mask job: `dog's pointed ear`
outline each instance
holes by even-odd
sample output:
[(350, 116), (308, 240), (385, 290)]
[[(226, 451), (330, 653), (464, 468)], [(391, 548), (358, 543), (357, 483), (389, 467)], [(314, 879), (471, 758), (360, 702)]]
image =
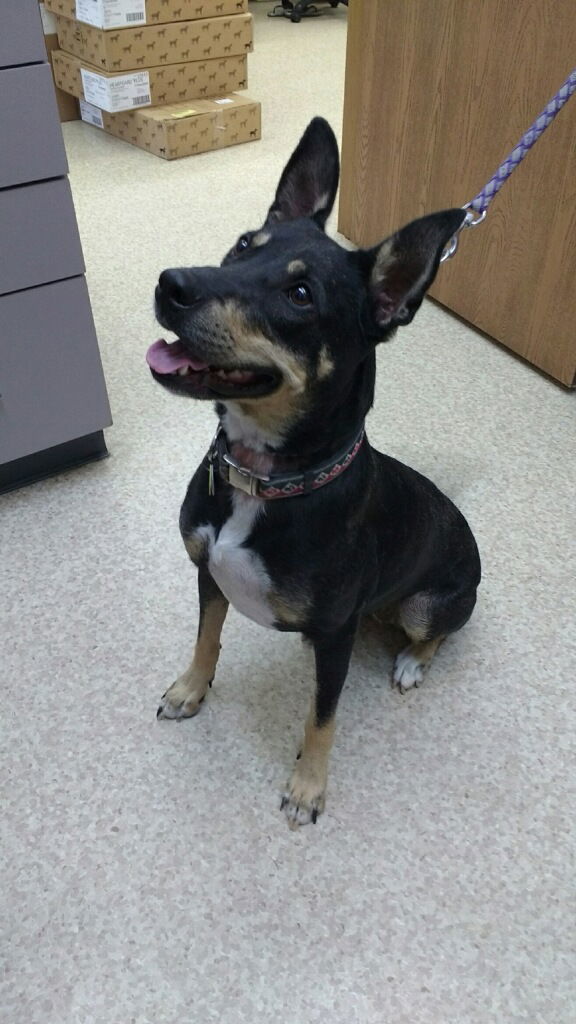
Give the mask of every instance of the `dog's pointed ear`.
[(310, 123), (282, 173), (274, 201), (268, 212), (267, 222), (277, 222), (302, 217), (311, 217), (323, 228), (334, 204), (339, 178), (339, 158), (337, 141), (329, 124), (322, 118), (316, 117)]
[(368, 286), (372, 305), (372, 315), (377, 327), (384, 330), (409, 323), (413, 318), (436, 275), (442, 253), (446, 245), (461, 226), (466, 216), (466, 211), (458, 208), (435, 213), (413, 221), (373, 249), (364, 251), (360, 257), (365, 260), (369, 278)]

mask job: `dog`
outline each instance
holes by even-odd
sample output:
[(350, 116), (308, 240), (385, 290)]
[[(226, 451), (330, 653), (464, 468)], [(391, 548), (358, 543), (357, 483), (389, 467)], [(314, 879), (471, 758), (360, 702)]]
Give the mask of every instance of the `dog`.
[(442, 639), (464, 626), (474, 609), (481, 572), (477, 546), (467, 522), (450, 500), (422, 475), (370, 447), (363, 425), (374, 398), (376, 346), (413, 318), (437, 272), (443, 249), (463, 224), (464, 210), (450, 209), (415, 220), (373, 248), (348, 251), (325, 235), (325, 223), (334, 203), (339, 179), (339, 157), (336, 139), (326, 120), (314, 117), (287, 163), (263, 227), (243, 234), (218, 267), (167, 269), (161, 273), (155, 294), (156, 319), (178, 339), (154, 343), (146, 356), (154, 378), (177, 395), (216, 402), (219, 430), (189, 485), (180, 514), (180, 530), (190, 559), (197, 566), (200, 610), (198, 634), (192, 663), (163, 696), (157, 716), (176, 720), (196, 715), (216, 672), (222, 628), (229, 604), (264, 627), (299, 632), (314, 646), (316, 683), (301, 750), (281, 803), (292, 829), (317, 820), (325, 805), (328, 762), (334, 735), (336, 711), (360, 618), (379, 609), (403, 629), (409, 642), (394, 662), (393, 683), (402, 693), (419, 684)]

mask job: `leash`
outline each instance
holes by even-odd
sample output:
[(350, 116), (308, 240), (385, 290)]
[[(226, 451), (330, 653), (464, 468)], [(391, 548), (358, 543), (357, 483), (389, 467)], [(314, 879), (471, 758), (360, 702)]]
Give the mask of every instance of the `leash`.
[[(466, 211), (466, 217), (458, 231), (452, 238), (443, 253), (439, 262), (443, 262), (453, 257), (457, 250), (460, 231), (467, 227), (475, 227), (485, 219), (490, 203), (538, 139), (552, 122), (567, 101), (576, 90), (576, 67), (571, 73), (555, 95), (521, 138), (516, 146), (502, 163), (482, 190), (462, 208)], [(473, 213), (479, 214), (476, 218)]]

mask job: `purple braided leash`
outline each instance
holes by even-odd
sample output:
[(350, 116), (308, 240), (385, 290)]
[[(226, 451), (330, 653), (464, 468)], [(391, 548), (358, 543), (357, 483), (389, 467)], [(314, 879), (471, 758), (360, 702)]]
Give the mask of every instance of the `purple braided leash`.
[(485, 212), (489, 204), (511, 174), (555, 117), (566, 102), (576, 90), (576, 69), (574, 69), (553, 98), (522, 137), (515, 148), (498, 168), (494, 175), (481, 191), (467, 204), (466, 208), (470, 208), (481, 214)]
[[(517, 145), (503, 162), (489, 181), (479, 193), (462, 208), (468, 211), (460, 230), (465, 227), (473, 227), (482, 222), (486, 215), (489, 204), (512, 173), (568, 100), (576, 90), (576, 67), (568, 77), (556, 94), (522, 137)], [(459, 231), (449, 243), (442, 257), (441, 262), (452, 257), (457, 250)], [(472, 210), (479, 214), (475, 220)]]

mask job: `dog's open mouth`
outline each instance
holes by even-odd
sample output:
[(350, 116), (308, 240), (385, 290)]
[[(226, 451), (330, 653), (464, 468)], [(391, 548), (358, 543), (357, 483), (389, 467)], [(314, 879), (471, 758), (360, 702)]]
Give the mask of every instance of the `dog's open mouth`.
[(193, 357), (180, 339), (170, 344), (162, 339), (150, 346), (146, 356), (147, 362), (157, 380), (184, 394), (188, 393), (194, 397), (216, 397), (229, 398), (254, 397), (270, 393), (278, 386), (280, 379), (279, 372), (270, 367), (246, 366), (223, 367), (210, 365)]

